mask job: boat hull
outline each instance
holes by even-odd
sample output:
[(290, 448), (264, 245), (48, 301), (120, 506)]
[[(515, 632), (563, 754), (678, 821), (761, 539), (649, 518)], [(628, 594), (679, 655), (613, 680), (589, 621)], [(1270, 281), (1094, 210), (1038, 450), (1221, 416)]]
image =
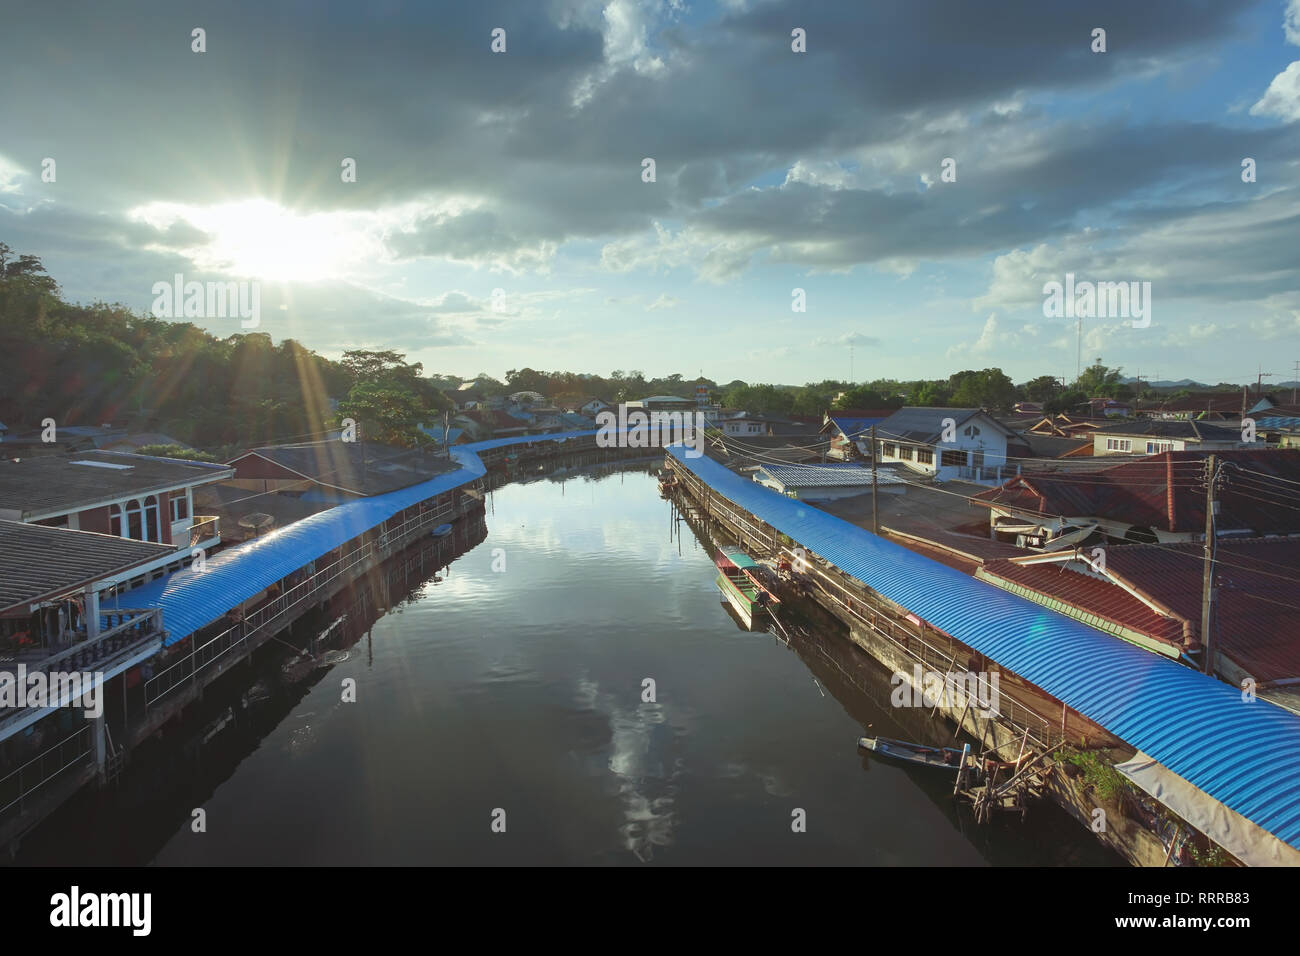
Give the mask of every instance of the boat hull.
[(880, 757), (912, 766), (926, 767), (955, 773), (960, 767), (962, 751), (951, 748), (937, 748), (881, 737), (871, 738), (863, 737), (858, 740), (859, 748), (871, 751)]
[(724, 572), (719, 574), (715, 580), (715, 584), (743, 623), (747, 630), (753, 630), (755, 618), (760, 612), (760, 606), (753, 595), (747, 593), (744, 586), (745, 582), (736, 582)]

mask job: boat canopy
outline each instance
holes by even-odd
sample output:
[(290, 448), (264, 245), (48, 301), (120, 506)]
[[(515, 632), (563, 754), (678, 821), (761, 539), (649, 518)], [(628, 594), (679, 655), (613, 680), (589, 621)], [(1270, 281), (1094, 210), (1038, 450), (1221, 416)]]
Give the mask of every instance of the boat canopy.
[(719, 550), (740, 569), (754, 568), (761, 566), (752, 557), (739, 547), (725, 546)]

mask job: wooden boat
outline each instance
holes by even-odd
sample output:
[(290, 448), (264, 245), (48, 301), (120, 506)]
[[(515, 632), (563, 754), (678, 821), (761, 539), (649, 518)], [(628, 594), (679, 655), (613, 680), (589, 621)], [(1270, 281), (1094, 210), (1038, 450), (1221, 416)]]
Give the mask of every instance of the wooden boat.
[(946, 770), (954, 773), (959, 769), (963, 751), (958, 749), (930, 747), (918, 744), (881, 737), (869, 738), (863, 737), (858, 740), (858, 748), (872, 751), (880, 756), (908, 764)]
[(727, 546), (720, 548), (715, 563), (720, 572), (714, 582), (747, 628), (753, 630), (755, 617), (760, 617), (764, 611), (771, 615), (781, 602), (765, 585), (761, 577), (762, 567), (740, 548)]
[(431, 536), (440, 538), (450, 534), (453, 529), (452, 525), (448, 523), (443, 524), (438, 526), (431, 531)]

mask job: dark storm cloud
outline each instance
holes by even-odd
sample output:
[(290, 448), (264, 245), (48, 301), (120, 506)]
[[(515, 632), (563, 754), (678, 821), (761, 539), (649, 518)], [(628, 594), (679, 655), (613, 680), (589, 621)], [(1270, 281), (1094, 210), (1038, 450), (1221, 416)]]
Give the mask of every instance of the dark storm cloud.
[[(1181, 176), (1217, 192), (1242, 194), (1239, 161), (1244, 139), (1239, 132), (1206, 124), (1135, 128), (1114, 124), (1102, 128), (1066, 127), (1030, 163), (999, 163), (985, 170), (976, 162), (959, 162), (957, 183), (936, 183), (924, 191), (895, 192), (788, 183), (779, 188), (739, 193), (694, 217), (694, 224), (716, 235), (744, 237), (754, 248), (778, 247), (776, 258), (829, 267), (911, 256), (937, 258), (973, 254), (1035, 242), (1079, 226), (1082, 212), (1102, 210), (1112, 226), (1135, 229), (1202, 213), (1206, 204), (1185, 202), (1174, 209), (1135, 203), (1157, 185)], [(1300, 150), (1300, 127), (1253, 132), (1248, 138), (1251, 152), (1278, 165)], [(1245, 259), (1290, 257), (1277, 228), (1262, 228), (1243, 237), (1245, 244), (1235, 254)]]
[[(1, 152), (31, 172), (46, 155), (59, 159), (58, 184), (28, 183), (23, 195), (121, 218), (125, 209), (156, 199), (202, 204), (262, 195), (304, 210), (375, 207), (437, 196), (473, 197), (461, 211), (424, 211), (386, 237), (395, 258), (431, 256), (525, 267), (542, 264), (556, 245), (570, 239), (614, 239), (644, 232), (664, 218), (741, 244), (703, 259), (742, 269), (752, 249), (771, 244), (777, 259), (833, 268), (890, 257), (987, 254), (1068, 228), (1086, 211), (1104, 211), (1170, 177), (1194, 179), (1240, 158), (1240, 133), (1208, 124), (1138, 132), (1121, 127), (1060, 123), (1060, 139), (1023, 166), (967, 163), (994, 136), (1019, 137), (1040, 118), (992, 114), (989, 105), (1026, 92), (1099, 88), (1161, 64), (1185, 61), (1236, 32), (1241, 6), (1181, 0), (1087, 4), (882, 2), (766, 3), (708, 24), (673, 22), (652, 38), (662, 70), (607, 64), (599, 5), (486, 0), (472, 3), (203, 3), (180, 10), (170, 3), (58, 5), (32, 2), (5, 16), (0, 62), (15, 64), (0, 112), (6, 136)], [(751, 182), (797, 162), (890, 145), (960, 157), (960, 183), (919, 191), (911, 181), (837, 189), (800, 183), (750, 190)], [(25, 230), (40, 251), (81, 246), (182, 248), (194, 237), (97, 220), (74, 237), (75, 220), (35, 218)], [(929, 122), (956, 109), (978, 118), (971, 128), (936, 133)], [(1282, 156), (1295, 137), (1252, 133), (1259, 154)], [(808, 30), (810, 53), (797, 57), (788, 49), (793, 25)], [(1110, 53), (1090, 53), (1090, 30), (1106, 27)], [(640, 162), (647, 155), (658, 161), (658, 182), (641, 183)], [(490, 30), (507, 29), (508, 53), (489, 53)], [(357, 159), (358, 182), (340, 182), (341, 158)], [(190, 30), (207, 30), (207, 53), (190, 52)]]

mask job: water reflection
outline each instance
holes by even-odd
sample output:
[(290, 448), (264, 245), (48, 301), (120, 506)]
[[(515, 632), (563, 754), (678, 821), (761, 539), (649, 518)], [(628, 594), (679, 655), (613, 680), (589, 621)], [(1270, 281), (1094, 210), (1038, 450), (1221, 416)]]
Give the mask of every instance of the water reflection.
[[(25, 843), (20, 862), (207, 864), (881, 864), (886, 865), (1066, 862), (1109, 862), (1080, 827), (1044, 809), (1027, 823), (971, 828), (933, 777), (863, 759), (854, 744), (864, 730), (933, 742), (950, 732), (917, 713), (888, 707), (889, 674), (837, 634), (833, 623), (808, 618), (789, 640), (737, 630), (715, 588), (710, 541), (676, 522), (646, 466), (583, 468), (590, 460), (488, 492), (486, 524), (475, 529), (450, 568), (411, 554), (385, 566), (288, 638), (299, 646), (344, 615), (329, 643), (351, 656), (286, 684), (280, 666), (287, 647), (227, 676), (229, 683), (185, 728), (193, 759), (177, 762), (174, 747), (141, 754), (122, 788), (78, 801)], [(204, 836), (189, 830), (190, 811), (202, 805), (217, 827)], [(338, 689), (345, 678), (357, 681), (357, 703), (343, 703)], [(506, 810), (506, 833), (491, 832), (491, 813)], [(790, 830), (796, 809), (807, 813), (807, 833)], [(215, 731), (213, 721), (228, 708), (234, 718)]]

